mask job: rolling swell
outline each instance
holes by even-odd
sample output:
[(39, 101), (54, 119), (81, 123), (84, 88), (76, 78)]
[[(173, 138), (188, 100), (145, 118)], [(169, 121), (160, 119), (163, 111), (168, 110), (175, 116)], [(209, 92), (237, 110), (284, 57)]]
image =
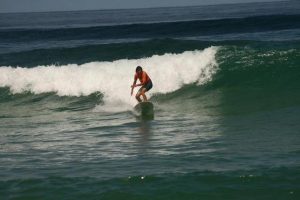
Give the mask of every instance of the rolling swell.
[(0, 66), (11, 66), (34, 67), (40, 65), (49, 65), (54, 64), (59, 65), (63, 65), (72, 63), (77, 64), (82, 64), (95, 61), (112, 61), (125, 58), (132, 59), (136, 59), (146, 57), (150, 57), (153, 55), (162, 55), (166, 53), (180, 53), (197, 49), (202, 49), (218, 43), (215, 43), (187, 40), (161, 39), (154, 39), (137, 42), (133, 42), (110, 44), (88, 45), (76, 47), (61, 48), (39, 49), (34, 50), (11, 53), (0, 54)]
[(174, 39), (168, 38), (166, 39), (155, 39), (133, 42), (116, 43), (106, 44), (95, 44), (73, 47), (50, 48), (44, 49), (37, 49), (18, 52), (13, 52), (0, 54), (0, 66), (10, 66), (15, 67), (19, 66), (24, 67), (29, 67), (29, 68), (42, 65), (53, 65), (82, 64), (97, 61), (107, 61), (111, 62), (117, 60), (125, 58), (130, 59), (137, 59), (146, 57), (150, 57), (153, 55), (162, 55), (166, 53), (181, 53), (185, 51), (192, 51), (198, 49), (204, 49), (210, 46), (231, 46), (242, 47), (249, 46), (255, 48), (266, 49), (270, 48), (276, 50), (275, 48), (295, 49), (299, 49), (300, 45), (299, 41), (279, 41), (275, 42), (271, 41), (260, 41), (242, 40), (208, 41), (181, 39)]
[(269, 31), (300, 28), (300, 15), (271, 15), (269, 16), (259, 16), (240, 18), (221, 19), (182, 21), (176, 22), (164, 22), (156, 23), (138, 24), (120, 25), (77, 28), (47, 29), (8, 29), (0, 31), (0, 42), (16, 42), (47, 41), (51, 40), (60, 41), (74, 40), (91, 39), (109, 39), (132, 38), (154, 38), (177, 37), (195, 36), (216, 34), (237, 33), (254, 32)]

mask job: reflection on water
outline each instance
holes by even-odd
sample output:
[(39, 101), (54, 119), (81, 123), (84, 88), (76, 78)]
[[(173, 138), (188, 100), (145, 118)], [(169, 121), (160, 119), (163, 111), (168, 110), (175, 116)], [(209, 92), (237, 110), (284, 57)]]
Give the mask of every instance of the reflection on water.
[(140, 120), (142, 121), (138, 121), (138, 126), (137, 131), (139, 135), (139, 138), (137, 142), (139, 147), (138, 148), (139, 152), (143, 154), (148, 152), (147, 151), (150, 147), (150, 141), (152, 133), (152, 126), (151, 121)]
[(149, 138), (149, 137), (151, 133), (151, 126), (150, 122), (146, 121), (141, 121), (139, 124), (139, 126), (138, 131), (142, 137), (146, 139)]

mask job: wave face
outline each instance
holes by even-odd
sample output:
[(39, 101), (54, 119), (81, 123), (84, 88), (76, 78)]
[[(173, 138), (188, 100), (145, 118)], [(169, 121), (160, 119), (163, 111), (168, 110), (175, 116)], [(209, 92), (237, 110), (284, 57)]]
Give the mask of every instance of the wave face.
[[(216, 101), (214, 106), (221, 108), (223, 114), (230, 113), (244, 113), (259, 112), (265, 110), (279, 109), (288, 107), (299, 106), (300, 102), (299, 88), (300, 82), (299, 78), (300, 72), (300, 52), (299, 45), (294, 45), (293, 48), (284, 45), (275, 47), (275, 46), (257, 44), (253, 46), (225, 46), (219, 50), (216, 59), (219, 65), (219, 69), (213, 77), (213, 81), (206, 84), (202, 91), (210, 97), (214, 94), (221, 93), (222, 104), (220, 105), (220, 101)], [(202, 96), (200, 91), (197, 96)], [(201, 99), (205, 102), (205, 97)]]

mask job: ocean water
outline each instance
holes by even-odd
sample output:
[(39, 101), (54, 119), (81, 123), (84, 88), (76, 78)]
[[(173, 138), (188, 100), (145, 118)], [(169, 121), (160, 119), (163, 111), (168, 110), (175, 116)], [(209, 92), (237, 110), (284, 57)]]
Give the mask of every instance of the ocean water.
[[(300, 199), (300, 1), (283, 2), (242, 4), (175, 8), (35, 13), (12, 13), (0, 14), (0, 199), (165, 199)], [(154, 85), (148, 95), (154, 104), (155, 120), (147, 121), (135, 117), (133, 110), (136, 100), (129, 95), (136, 65), (141, 65), (150, 76)]]

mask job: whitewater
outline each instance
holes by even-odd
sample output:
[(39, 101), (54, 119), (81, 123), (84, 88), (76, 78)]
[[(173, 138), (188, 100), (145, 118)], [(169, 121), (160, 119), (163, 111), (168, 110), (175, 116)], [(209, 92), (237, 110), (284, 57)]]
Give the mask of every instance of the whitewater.
[(39, 66), (31, 68), (13, 67), (0, 67), (0, 87), (8, 87), (13, 94), (28, 92), (35, 94), (48, 93), (52, 92), (60, 96), (86, 96), (98, 92), (103, 93), (105, 104), (114, 104), (121, 103), (127, 105), (134, 105), (137, 101), (133, 98), (129, 98), (130, 86), (133, 82), (133, 78), (136, 66), (142, 66), (145, 71), (149, 74), (155, 86), (149, 93), (150, 97), (154, 94), (169, 93), (179, 89), (184, 85), (194, 83), (201, 85), (211, 80), (213, 75), (216, 71), (218, 66), (215, 57), (218, 47), (210, 47), (203, 50), (187, 51), (180, 54), (172, 54), (168, 53), (163, 55), (154, 55), (151, 57), (131, 60), (125, 59), (118, 60), (111, 62), (93, 62), (80, 65), (72, 64), (61, 66)]

